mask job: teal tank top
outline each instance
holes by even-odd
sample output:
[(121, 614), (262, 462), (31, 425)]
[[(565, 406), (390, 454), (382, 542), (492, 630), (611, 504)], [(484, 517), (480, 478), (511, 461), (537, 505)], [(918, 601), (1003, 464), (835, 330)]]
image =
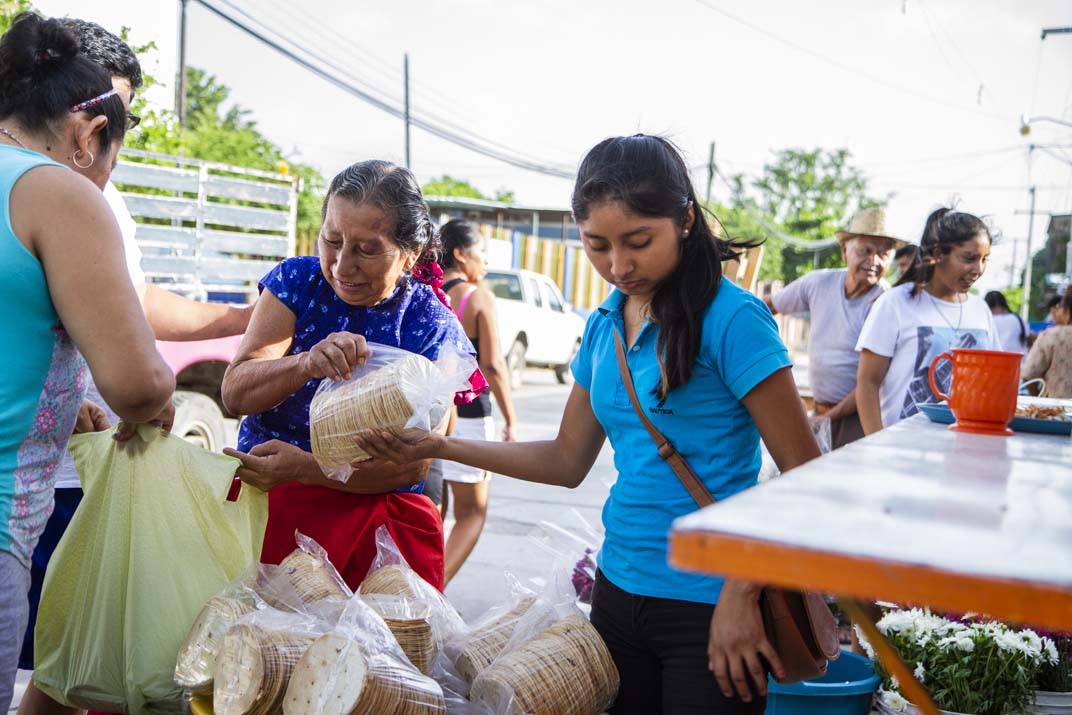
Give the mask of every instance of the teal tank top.
[(0, 144), (0, 263), (4, 268), (0, 284), (0, 550), (9, 552), (28, 567), (32, 551), (52, 510), (55, 472), (70, 436), (85, 389), (86, 364), (58, 320), (42, 266), (15, 235), (11, 224), (10, 199), (15, 184), (29, 171), (44, 166), (61, 166), (39, 153)]

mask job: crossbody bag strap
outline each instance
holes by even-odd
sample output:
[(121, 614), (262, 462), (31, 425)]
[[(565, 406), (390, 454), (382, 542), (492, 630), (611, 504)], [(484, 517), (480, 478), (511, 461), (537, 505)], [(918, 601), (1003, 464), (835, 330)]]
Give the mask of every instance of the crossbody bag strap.
[(698, 505), (702, 507), (715, 503), (715, 499), (675, 447), (653, 424), (645, 414), (639, 402), (627, 360), (621, 336), (615, 331), (615, 347), (618, 364), (622, 379), (634, 410), (657, 446), (659, 456), (667, 463)]

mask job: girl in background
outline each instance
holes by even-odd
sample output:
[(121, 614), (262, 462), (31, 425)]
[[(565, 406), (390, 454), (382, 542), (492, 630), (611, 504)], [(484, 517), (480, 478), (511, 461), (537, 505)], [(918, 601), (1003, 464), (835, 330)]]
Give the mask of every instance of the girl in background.
[[(934, 357), (952, 348), (1001, 349), (992, 313), (983, 299), (968, 292), (985, 270), (993, 239), (985, 223), (974, 215), (942, 207), (928, 217), (915, 262), (891, 289), (877, 300), (866, 321), (857, 344), (862, 357), (858, 368), (857, 403), (862, 425), (868, 435), (915, 414), (917, 403), (934, 403), (939, 401), (930, 388), (927, 372)], [(942, 364), (935, 375), (941, 389), (948, 392), (950, 380), (950, 366)]]
[[(508, 442), (516, 441), (516, 415), (512, 398), (509, 372), (502, 354), (494, 294), (477, 284), (487, 273), (484, 255), (484, 238), (467, 221), (455, 219), (440, 227), (442, 246), (440, 261), (444, 274), (443, 290), (449, 295), (456, 314), (477, 352), (479, 365), (506, 421), (501, 440)], [(449, 487), (453, 500), (454, 524), (445, 546), (445, 582), (449, 583), (475, 547), (486, 520), (490, 474), (485, 470), (454, 462), (442, 462), (444, 491)], [(464, 439), (495, 440), (490, 394), (486, 391), (470, 404), (459, 405), (452, 435)], [(444, 505), (451, 503), (444, 492)]]

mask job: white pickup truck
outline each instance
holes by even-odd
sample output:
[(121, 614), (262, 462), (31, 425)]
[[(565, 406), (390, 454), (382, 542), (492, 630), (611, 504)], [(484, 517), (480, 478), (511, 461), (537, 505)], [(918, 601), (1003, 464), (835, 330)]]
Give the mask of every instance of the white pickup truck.
[(568, 382), (570, 374), (569, 366), (580, 345), (585, 322), (563, 298), (556, 284), (545, 275), (526, 270), (510, 269), (496, 269), (488, 271), (482, 283), (495, 295), (502, 349), (510, 371), (512, 386), (519, 387), (525, 366), (553, 369), (559, 382), (564, 384)]

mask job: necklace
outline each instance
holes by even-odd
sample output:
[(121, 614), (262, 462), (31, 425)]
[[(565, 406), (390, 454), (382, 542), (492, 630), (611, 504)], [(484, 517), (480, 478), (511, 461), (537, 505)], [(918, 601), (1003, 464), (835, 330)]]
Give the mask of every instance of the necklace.
[(949, 326), (953, 330), (955, 339), (959, 340), (960, 336), (964, 309), (964, 300), (958, 304), (959, 310), (957, 323), (955, 327), (943, 312), (939, 303), (931, 294), (924, 289), (931, 301), (936, 311)]
[(25, 149), (26, 148), (25, 144), (21, 141), (12, 133), (8, 130), (0, 126), (0, 134), (2, 134), (13, 141), (21, 147)]

